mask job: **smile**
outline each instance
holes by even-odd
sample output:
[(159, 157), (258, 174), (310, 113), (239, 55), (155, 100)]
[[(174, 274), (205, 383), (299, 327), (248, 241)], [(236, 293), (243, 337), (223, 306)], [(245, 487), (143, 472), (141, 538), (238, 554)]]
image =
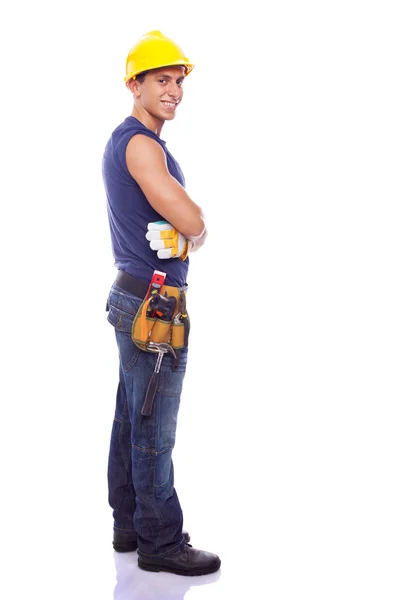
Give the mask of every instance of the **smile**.
[(175, 109), (178, 103), (176, 102), (161, 101), (164, 105), (170, 108), (171, 108)]

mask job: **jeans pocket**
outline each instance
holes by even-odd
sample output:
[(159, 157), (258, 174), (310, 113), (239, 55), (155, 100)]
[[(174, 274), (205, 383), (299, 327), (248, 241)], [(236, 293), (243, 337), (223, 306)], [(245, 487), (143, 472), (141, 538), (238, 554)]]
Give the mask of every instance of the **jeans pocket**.
[(133, 318), (132, 314), (110, 304), (107, 319), (115, 328), (116, 330), (131, 333)]
[(140, 298), (122, 290), (115, 285), (113, 285), (107, 300), (108, 320), (114, 327), (120, 331), (131, 331), (131, 327), (134, 319), (142, 302)]
[(188, 348), (182, 348), (179, 365), (175, 372), (172, 368), (173, 358), (170, 353), (166, 354), (163, 358), (159, 376), (158, 392), (168, 397), (176, 398), (181, 396), (184, 379), (186, 372), (188, 353)]
[(131, 333), (133, 320), (134, 317), (133, 312), (128, 312), (115, 306), (110, 303), (107, 320), (115, 327), (117, 343), (119, 351), (121, 365), (124, 373), (129, 372), (136, 362), (139, 356), (140, 352), (139, 348), (135, 344), (132, 339)]
[(158, 499), (167, 490), (159, 489), (165, 487), (172, 489), (174, 481), (173, 482), (172, 463), (172, 448), (169, 448), (156, 455), (155, 459), (154, 480), (155, 495)]

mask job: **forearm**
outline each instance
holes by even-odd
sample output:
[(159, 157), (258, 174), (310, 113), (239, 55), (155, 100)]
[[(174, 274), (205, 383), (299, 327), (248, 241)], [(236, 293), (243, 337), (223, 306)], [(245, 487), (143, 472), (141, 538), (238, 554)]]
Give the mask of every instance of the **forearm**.
[(192, 200), (182, 186), (172, 177), (172, 181), (160, 188), (160, 192), (151, 195), (150, 203), (160, 215), (188, 239), (196, 238), (203, 234), (205, 228), (205, 224), (201, 208)]

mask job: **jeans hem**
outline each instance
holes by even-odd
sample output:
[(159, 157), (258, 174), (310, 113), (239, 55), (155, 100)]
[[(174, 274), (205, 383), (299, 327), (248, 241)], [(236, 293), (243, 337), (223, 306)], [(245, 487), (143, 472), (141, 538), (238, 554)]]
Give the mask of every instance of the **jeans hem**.
[(138, 551), (139, 555), (145, 556), (151, 558), (160, 558), (164, 557), (168, 555), (181, 546), (185, 545), (185, 540), (180, 541), (177, 545), (165, 552), (161, 554), (155, 554), (155, 555), (143, 553), (140, 549)]

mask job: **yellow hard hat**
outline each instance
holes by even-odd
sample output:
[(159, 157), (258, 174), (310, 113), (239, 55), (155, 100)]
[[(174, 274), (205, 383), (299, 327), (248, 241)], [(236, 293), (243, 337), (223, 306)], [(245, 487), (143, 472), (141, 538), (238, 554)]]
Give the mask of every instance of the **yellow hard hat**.
[(126, 62), (126, 75), (124, 79), (125, 83), (140, 73), (149, 70), (167, 66), (185, 66), (185, 77), (191, 72), (194, 66), (184, 54), (180, 47), (173, 41), (169, 38), (165, 36), (159, 31), (152, 31), (143, 35), (131, 49), (128, 54)]

